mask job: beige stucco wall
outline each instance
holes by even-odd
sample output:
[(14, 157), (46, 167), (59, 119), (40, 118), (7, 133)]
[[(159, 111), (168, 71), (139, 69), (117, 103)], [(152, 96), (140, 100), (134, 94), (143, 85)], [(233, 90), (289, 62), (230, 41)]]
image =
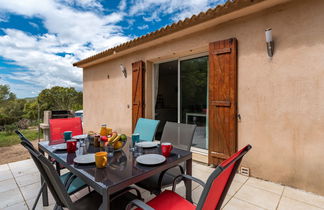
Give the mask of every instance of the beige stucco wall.
[[(135, 53), (84, 69), (84, 120), (85, 130), (98, 130), (101, 123), (106, 123), (120, 132), (131, 133), (131, 63), (140, 60), (146, 61), (147, 65), (146, 111), (148, 117), (152, 116), (151, 98), (152, 94), (152, 63), (163, 59), (207, 51), (208, 42), (237, 37), (239, 46), (238, 65), (239, 76), (238, 92), (239, 112), (242, 118), (238, 125), (238, 142), (239, 148), (251, 143), (254, 147), (244, 160), (243, 165), (250, 168), (252, 176), (270, 180), (324, 195), (324, 11), (324, 0), (296, 0), (255, 14), (219, 25), (198, 33), (194, 33), (162, 44), (150, 49), (142, 50)], [(264, 30), (270, 26), (273, 30), (275, 45), (275, 51), (273, 59), (268, 58), (265, 46)], [(128, 77), (124, 78), (119, 68), (120, 64), (126, 65)]]

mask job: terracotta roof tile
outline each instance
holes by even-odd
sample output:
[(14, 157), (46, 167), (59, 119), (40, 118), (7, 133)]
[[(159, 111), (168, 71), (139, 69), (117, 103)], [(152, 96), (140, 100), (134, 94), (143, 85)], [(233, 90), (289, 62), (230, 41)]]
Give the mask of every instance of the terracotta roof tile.
[(187, 18), (161, 28), (157, 30), (136, 38), (127, 42), (121, 44), (112, 48), (105, 50), (99, 53), (79, 61), (73, 64), (75, 66), (79, 66), (113, 54), (141, 44), (147, 42), (154, 40), (166, 35), (171, 34), (176, 32), (187, 28), (215, 18), (252, 5), (261, 2), (265, 0), (228, 0), (225, 4), (219, 5), (214, 8), (211, 8), (204, 12), (200, 12), (198, 15), (194, 15), (189, 18)]

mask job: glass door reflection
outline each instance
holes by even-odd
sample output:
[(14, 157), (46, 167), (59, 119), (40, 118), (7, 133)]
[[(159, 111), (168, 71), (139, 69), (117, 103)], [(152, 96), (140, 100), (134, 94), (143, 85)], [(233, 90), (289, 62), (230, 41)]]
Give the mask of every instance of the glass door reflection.
[(180, 122), (183, 123), (196, 124), (197, 126), (194, 136), (193, 142), (192, 146), (204, 149), (207, 149), (208, 145), (207, 144), (207, 92), (208, 60), (208, 56), (203, 56), (205, 57), (201, 57), (185, 60), (181, 60), (180, 63)]

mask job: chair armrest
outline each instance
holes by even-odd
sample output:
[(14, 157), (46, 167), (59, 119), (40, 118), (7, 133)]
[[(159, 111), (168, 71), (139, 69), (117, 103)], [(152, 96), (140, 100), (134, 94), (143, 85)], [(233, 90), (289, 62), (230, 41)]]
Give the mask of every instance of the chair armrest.
[(158, 183), (158, 187), (159, 185), (161, 190), (162, 186), (162, 183), (163, 177), (167, 171), (173, 168), (178, 167), (179, 167), (179, 168), (181, 172), (181, 174), (184, 174), (184, 170), (182, 166), (180, 165), (176, 165), (167, 169), (162, 172), (161, 173), (159, 177)]
[(126, 210), (130, 210), (133, 206), (136, 206), (144, 210), (154, 210), (154, 209), (142, 201), (137, 199), (133, 200), (129, 203), (128, 204), (127, 203)]
[(63, 184), (65, 185), (63, 186), (66, 186), (68, 182), (73, 175), (72, 173), (66, 172), (70, 174), (67, 175), (67, 178), (65, 179)]
[(137, 188), (129, 186), (130, 187), (127, 187), (124, 189), (120, 191), (119, 191), (117, 195), (111, 197), (110, 200), (112, 201), (122, 195), (132, 190), (136, 190), (135, 191), (137, 195), (136, 195), (140, 200), (144, 200), (143, 199), (140, 192)]
[(74, 180), (75, 179), (78, 177), (76, 175), (72, 175), (65, 181), (64, 185), (66, 189), (67, 191)]
[(205, 183), (201, 180), (197, 178), (191, 176), (189, 175), (183, 174), (181, 175), (180, 175), (174, 178), (172, 189), (172, 191), (175, 191), (177, 179), (181, 179), (180, 181), (185, 179), (189, 179), (196, 182), (196, 183), (200, 184), (203, 188), (205, 187)]

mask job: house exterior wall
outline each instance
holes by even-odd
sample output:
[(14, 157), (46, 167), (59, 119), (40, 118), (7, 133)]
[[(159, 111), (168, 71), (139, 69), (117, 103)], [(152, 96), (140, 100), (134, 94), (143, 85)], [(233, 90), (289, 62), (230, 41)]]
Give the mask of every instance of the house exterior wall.
[[(84, 120), (85, 130), (98, 130), (101, 123), (105, 123), (116, 130), (127, 134), (131, 134), (131, 96), (132, 92), (131, 63), (140, 60), (145, 61), (147, 66), (146, 89), (146, 117), (152, 117), (152, 64), (163, 59), (176, 58), (183, 56), (207, 51), (209, 42), (236, 37), (238, 41), (238, 109), (242, 119), (238, 122), (238, 148), (250, 143), (254, 147), (245, 158), (242, 164), (249, 168), (252, 176), (280, 183), (324, 195), (324, 63), (324, 29), (323, 25), (324, 15), (324, 1), (320, 0), (305, 1), (297, 0), (281, 5), (198, 32), (166, 42), (160, 45), (89, 67), (84, 69)], [(275, 43), (275, 51), (272, 60), (267, 55), (265, 44), (264, 30), (270, 26), (273, 30), (273, 35)], [(119, 67), (120, 63), (126, 66), (128, 77), (124, 78)]]

